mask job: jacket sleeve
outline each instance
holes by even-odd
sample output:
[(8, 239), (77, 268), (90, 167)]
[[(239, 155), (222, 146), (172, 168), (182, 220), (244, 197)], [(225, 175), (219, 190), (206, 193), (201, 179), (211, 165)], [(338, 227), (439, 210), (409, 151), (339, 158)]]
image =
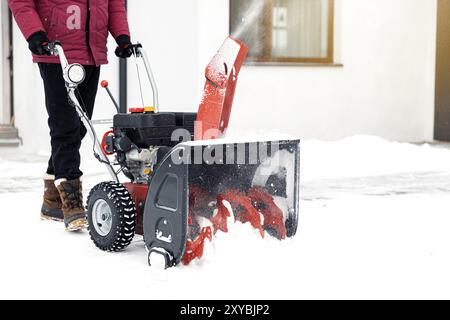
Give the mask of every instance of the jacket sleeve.
[(126, 9), (125, 4), (125, 0), (109, 0), (109, 30), (112, 35), (116, 40), (119, 35), (126, 35), (130, 36), (129, 26), (128, 22)]
[(21, 31), (27, 40), (32, 35), (40, 30), (46, 32), (38, 13), (36, 9), (35, 0), (8, 0), (9, 6)]

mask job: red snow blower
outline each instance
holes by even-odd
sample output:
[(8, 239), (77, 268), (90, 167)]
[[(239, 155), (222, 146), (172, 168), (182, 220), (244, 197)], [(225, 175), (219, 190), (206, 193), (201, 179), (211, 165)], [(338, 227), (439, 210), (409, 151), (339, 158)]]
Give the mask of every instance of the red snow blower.
[[(157, 87), (148, 59), (141, 45), (132, 46), (137, 64), (142, 58), (153, 92), (153, 103), (151, 107), (133, 108), (126, 114), (119, 113), (114, 116), (112, 129), (99, 141), (92, 123), (84, 111), (75, 94), (76, 87), (84, 80), (84, 68), (78, 64), (69, 64), (59, 43), (49, 44), (51, 51), (60, 57), (69, 97), (94, 141), (94, 155), (101, 163), (105, 164), (114, 181), (100, 183), (91, 190), (87, 203), (89, 231), (92, 240), (100, 250), (117, 252), (123, 250), (129, 245), (136, 234), (143, 236), (148, 255), (149, 264), (163, 263), (165, 268), (185, 264), (202, 257), (205, 240), (211, 241), (216, 232), (228, 232), (228, 223), (235, 221), (251, 224), (263, 237), (270, 235), (281, 240), (295, 235), (298, 224), (299, 194), (299, 140), (239, 142), (226, 140), (224, 136), (228, 127), (238, 76), (248, 53), (247, 46), (229, 36), (206, 69), (206, 82), (203, 96), (198, 113), (160, 112)], [(119, 174), (123, 174), (130, 182), (120, 183)], [(108, 84), (105, 80), (101, 85), (107, 89)], [(108, 156), (114, 156), (114, 162), (109, 161)]]

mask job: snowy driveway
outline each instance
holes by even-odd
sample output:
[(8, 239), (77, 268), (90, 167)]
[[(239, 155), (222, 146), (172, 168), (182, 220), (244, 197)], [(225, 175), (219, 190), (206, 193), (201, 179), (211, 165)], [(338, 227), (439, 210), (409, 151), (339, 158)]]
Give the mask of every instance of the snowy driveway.
[[(59, 223), (40, 222), (39, 213), (41, 202), (41, 175), (47, 158), (0, 150), (0, 210), (2, 217), (0, 271), (0, 298), (194, 298), (252, 299), (303, 298), (450, 298), (450, 216), (448, 208), (450, 203), (450, 147), (443, 145), (432, 146), (392, 143), (373, 137), (354, 137), (338, 142), (305, 141), (302, 145), (302, 173), (300, 227), (296, 238), (281, 243), (273, 239), (260, 239), (256, 232), (246, 225), (236, 224), (229, 234), (219, 234), (213, 246), (207, 248), (205, 259), (189, 267), (180, 267), (164, 272), (150, 269), (146, 263), (146, 253), (142, 242), (137, 239), (126, 253), (112, 254), (100, 252), (92, 245), (86, 232), (79, 234), (67, 234)], [(86, 190), (107, 177), (94, 161), (85, 161)]]

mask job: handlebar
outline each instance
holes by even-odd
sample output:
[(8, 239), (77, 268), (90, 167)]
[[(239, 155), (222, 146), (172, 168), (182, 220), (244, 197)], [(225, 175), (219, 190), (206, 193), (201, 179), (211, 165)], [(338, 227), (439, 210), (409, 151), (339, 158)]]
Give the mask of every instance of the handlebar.
[[(53, 41), (55, 42), (50, 42), (48, 43), (44, 46), (47, 51), (50, 52), (50, 55), (55, 56), (64, 56), (64, 51), (60, 42), (58, 41)], [(135, 44), (131, 44), (130, 47), (132, 48), (134, 55), (138, 57), (142, 55), (143, 51), (143, 47), (141, 43), (137, 43)]]
[(52, 56), (57, 56), (60, 58), (61, 66), (62, 64), (62, 69), (65, 70), (69, 65), (69, 63), (65, 55), (64, 50), (60, 42), (58, 41), (54, 41), (56, 42), (49, 42), (45, 47)]
[(54, 41), (56, 42), (52, 42), (46, 43), (48, 44), (44, 47), (53, 55), (57, 55), (56, 50), (56, 46), (61, 46), (61, 43), (58, 41)]
[[(155, 107), (155, 111), (158, 112), (159, 110), (159, 96), (157, 84), (154, 76), (146, 53), (143, 48), (142, 44), (138, 43), (132, 45), (133, 53), (136, 58), (142, 58), (150, 84), (152, 89), (153, 95), (153, 106)], [(51, 55), (59, 57), (63, 70), (67, 70), (71, 65), (68, 61), (65, 55), (64, 49), (59, 41), (53, 41), (55, 42), (50, 42), (46, 45), (46, 49), (50, 52)]]

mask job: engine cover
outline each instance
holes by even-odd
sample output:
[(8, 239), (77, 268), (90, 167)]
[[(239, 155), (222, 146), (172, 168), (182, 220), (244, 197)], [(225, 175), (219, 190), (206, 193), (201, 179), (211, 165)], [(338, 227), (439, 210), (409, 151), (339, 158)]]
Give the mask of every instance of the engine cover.
[(140, 148), (149, 148), (153, 146), (162, 146), (173, 147), (179, 143), (179, 141), (172, 141), (172, 135), (175, 130), (180, 129), (185, 129), (190, 135), (192, 140), (194, 133), (194, 127), (197, 115), (197, 113), (178, 113), (163, 112), (159, 113), (143, 113), (119, 114), (114, 117), (114, 132), (116, 133), (120, 132), (130, 139), (133, 144)]

